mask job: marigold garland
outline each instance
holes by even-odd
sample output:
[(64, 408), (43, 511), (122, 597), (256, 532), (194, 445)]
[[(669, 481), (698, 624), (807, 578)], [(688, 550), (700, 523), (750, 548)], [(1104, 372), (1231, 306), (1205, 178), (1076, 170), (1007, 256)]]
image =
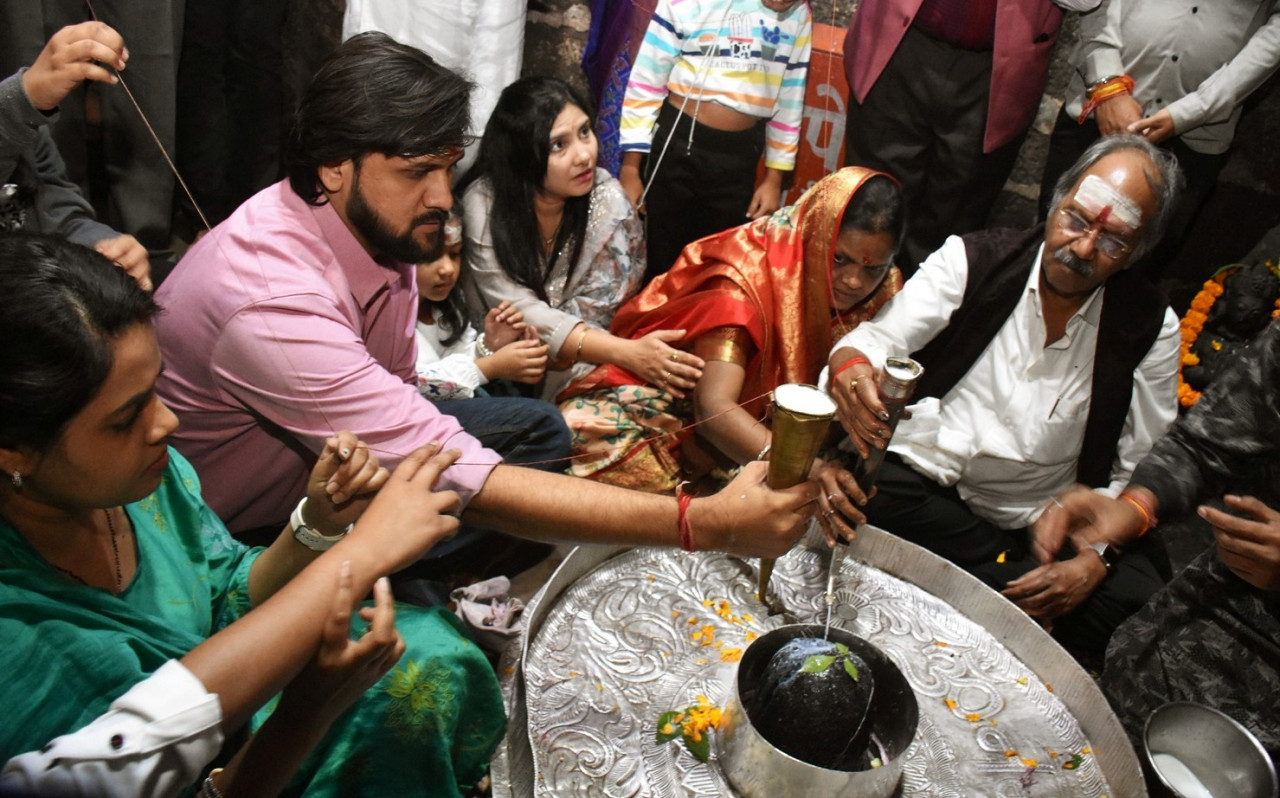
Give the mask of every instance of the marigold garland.
[[(1180, 363), (1178, 375), (1178, 402), (1184, 408), (1192, 407), (1199, 399), (1202, 394), (1186, 383), (1183, 374), (1183, 368), (1199, 365), (1201, 359), (1191, 351), (1202, 331), (1212, 306), (1225, 290), (1224, 285), (1226, 278), (1238, 271), (1239, 266), (1225, 266), (1216, 271), (1210, 279), (1206, 281), (1191, 303), (1190, 307), (1180, 322)], [(1280, 318), (1280, 297), (1278, 297), (1271, 315), (1273, 319)], [(1265, 264), (1272, 272), (1277, 272), (1277, 267), (1268, 259)]]

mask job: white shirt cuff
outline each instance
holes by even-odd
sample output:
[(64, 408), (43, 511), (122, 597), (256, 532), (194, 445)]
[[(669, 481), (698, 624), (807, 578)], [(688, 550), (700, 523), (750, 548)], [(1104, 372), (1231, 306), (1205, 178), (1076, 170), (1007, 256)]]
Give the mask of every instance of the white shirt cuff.
[(0, 776), (0, 793), (100, 796), (131, 795), (172, 795), (194, 782), (208, 763), (217, 755), (223, 742), (221, 704), (187, 668), (174, 659), (110, 704), (108, 711), (81, 729), (54, 739), (38, 751), (25, 753), (10, 759)]

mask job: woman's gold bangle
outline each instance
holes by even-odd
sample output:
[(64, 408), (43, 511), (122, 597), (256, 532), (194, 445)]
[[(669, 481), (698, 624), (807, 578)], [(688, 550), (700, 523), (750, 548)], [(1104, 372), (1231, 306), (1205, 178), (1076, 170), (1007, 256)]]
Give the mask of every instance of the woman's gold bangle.
[(580, 362), (582, 353), (583, 345), (590, 329), (584, 325), (584, 328), (578, 339), (575, 354), (573, 360), (573, 364)]

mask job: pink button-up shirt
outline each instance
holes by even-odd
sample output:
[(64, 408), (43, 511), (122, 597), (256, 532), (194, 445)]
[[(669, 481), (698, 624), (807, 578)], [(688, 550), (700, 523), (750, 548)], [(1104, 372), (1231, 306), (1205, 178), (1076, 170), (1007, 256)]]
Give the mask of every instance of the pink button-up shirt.
[(205, 499), (234, 532), (284, 521), (304, 492), (309, 471), (328, 436), (339, 430), (352, 429), (390, 469), (416, 447), (433, 442), (463, 451), (458, 463), (446, 471), (436, 487), (459, 491), (465, 504), (482, 486), (500, 457), (464, 432), (454, 418), (442, 414), (415, 389), (415, 325), (417, 294), (412, 265), (375, 263), (330, 205), (309, 206), (283, 181), (259, 193), (191, 248), (156, 294), (164, 311), (156, 322), (166, 369), (157, 384), (158, 393), (181, 419), (172, 443), (194, 464), (203, 482)]

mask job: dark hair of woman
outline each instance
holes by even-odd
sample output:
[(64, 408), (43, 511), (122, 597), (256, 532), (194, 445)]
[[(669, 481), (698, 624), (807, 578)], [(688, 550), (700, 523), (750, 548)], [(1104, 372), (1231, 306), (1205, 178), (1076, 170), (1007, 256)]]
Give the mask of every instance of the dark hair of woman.
[[(550, 133), (556, 118), (569, 105), (576, 106), (589, 116), (591, 128), (595, 123), (593, 112), (580, 95), (564, 81), (549, 77), (528, 77), (517, 81), (504, 89), (489, 120), (482, 138), (476, 162), (455, 188), (459, 195), (478, 178), (488, 178), (494, 203), (490, 214), (490, 226), (496, 258), (510, 278), (533, 291), (543, 302), (547, 300), (545, 284), (554, 256), (544, 262), (533, 199), (544, 185), (550, 151)], [(557, 253), (569, 246), (569, 273), (570, 277), (580, 257), (587, 226), (590, 203), (590, 194), (566, 199), (563, 217), (551, 252)]]
[(0, 447), (45, 450), (56, 441), (66, 424), (84, 408), (99, 391), (112, 367), (111, 343), (137, 324), (147, 323), (160, 310), (148, 293), (142, 291), (127, 273), (93, 250), (51, 236), (14, 233), (0, 235), (0, 326), (0, 442)]
[(871, 234), (886, 232), (892, 236), (896, 250), (905, 236), (906, 220), (905, 200), (901, 189), (896, 182), (885, 176), (877, 175), (869, 178), (855, 194), (843, 212), (840, 225), (841, 231), (852, 229)]
[(285, 167), (292, 189), (312, 206), (324, 203), (316, 172), (322, 166), (351, 159), (357, 162), (368, 152), (410, 158), (447, 153), (468, 144), (469, 102), (472, 84), (416, 48), (398, 43), (383, 33), (371, 32), (352, 37), (337, 48), (323, 63), (300, 100), (286, 146)]

